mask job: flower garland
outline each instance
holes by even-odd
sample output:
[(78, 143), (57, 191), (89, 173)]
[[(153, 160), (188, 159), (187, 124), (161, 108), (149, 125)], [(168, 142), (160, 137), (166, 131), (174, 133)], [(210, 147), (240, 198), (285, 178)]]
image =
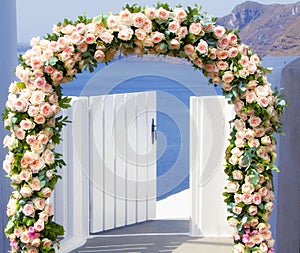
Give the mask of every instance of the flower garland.
[(222, 85), (223, 94), (235, 105), (236, 115), (233, 124), (229, 145), (226, 152), (226, 160), (225, 173), (229, 176), (224, 194), (228, 209), (228, 222), (233, 227), (234, 253), (251, 252), (272, 253), (274, 244), (268, 221), (273, 207), (273, 199), (272, 170), (278, 170), (275, 164), (276, 156), (276, 141), (273, 134), (282, 130), (280, 117), (286, 105), (278, 91), (273, 92), (265, 74), (269, 71), (262, 67), (260, 58), (246, 45), (241, 44), (237, 33), (215, 24), (216, 19), (208, 17), (200, 12), (199, 6), (185, 10), (179, 6), (173, 9), (166, 4), (159, 3), (154, 7), (126, 6), (116, 15), (102, 15), (91, 19), (81, 16), (74, 22), (66, 20), (54, 26), (53, 33), (44, 38), (32, 38), (31, 43), (32, 48), (20, 56), (20, 63), (16, 68), (16, 75), (21, 81), (11, 83), (3, 119), (6, 129), (10, 130), (10, 134), (5, 137), (3, 142), (8, 151), (2, 166), (11, 180), (13, 190), (7, 208), (8, 222), (5, 232), (10, 241), (12, 253), (19, 252), (37, 253), (42, 252), (54, 252), (59, 243), (57, 237), (64, 235), (64, 228), (53, 221), (53, 207), (48, 200), (59, 177), (56, 170), (65, 165), (60, 154), (55, 151), (55, 145), (61, 143), (60, 133), (63, 126), (68, 122), (67, 118), (57, 116), (62, 108), (69, 107), (70, 99), (62, 94), (61, 84), (73, 80), (76, 74), (88, 69), (92, 72), (99, 62), (106, 63), (112, 60), (116, 53), (141, 55), (146, 54), (164, 55), (185, 58), (197, 69), (202, 70), (203, 74), (209, 78), (209, 82), (215, 85)]

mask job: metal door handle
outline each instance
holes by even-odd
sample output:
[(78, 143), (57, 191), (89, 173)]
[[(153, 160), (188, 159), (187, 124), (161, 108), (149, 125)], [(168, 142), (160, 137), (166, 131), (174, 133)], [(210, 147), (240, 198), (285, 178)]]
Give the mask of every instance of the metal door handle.
[(157, 138), (156, 130), (156, 126), (153, 118), (152, 117), (151, 132), (152, 143), (153, 145), (156, 140)]

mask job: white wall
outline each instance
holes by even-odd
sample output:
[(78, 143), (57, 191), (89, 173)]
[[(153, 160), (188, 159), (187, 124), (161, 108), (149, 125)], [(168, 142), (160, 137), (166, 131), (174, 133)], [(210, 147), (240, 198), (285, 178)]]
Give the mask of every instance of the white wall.
[[(0, 50), (0, 79), (0, 111), (2, 115), (4, 109), (7, 98), (8, 92), (7, 93), (10, 82), (14, 80), (14, 69), (17, 63), (17, 46), (16, 19), (16, 4), (14, 0), (1, 0), (0, 7), (0, 25), (1, 29)], [(8, 201), (10, 193), (12, 189), (9, 185), (9, 180), (5, 176), (4, 170), (0, 169), (0, 199), (1, 203), (0, 208), (0, 239), (1, 251), (5, 253), (7, 249), (8, 251), (9, 242), (6, 238), (3, 232), (4, 227), (7, 222), (6, 209), (6, 205)], [(3, 149), (1, 144), (0, 149), (0, 159), (2, 162), (7, 152)], [(3, 123), (0, 128), (0, 135), (1, 143), (7, 132), (3, 130)]]

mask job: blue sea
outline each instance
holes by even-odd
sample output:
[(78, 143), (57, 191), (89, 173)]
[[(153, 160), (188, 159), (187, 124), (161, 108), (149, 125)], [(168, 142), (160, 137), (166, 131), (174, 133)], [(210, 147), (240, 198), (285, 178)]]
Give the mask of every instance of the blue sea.
[[(116, 94), (149, 91), (156, 91), (157, 109), (156, 119), (157, 131), (157, 200), (161, 200), (169, 196), (189, 188), (189, 101), (191, 96), (208, 96), (221, 94), (221, 89), (208, 84), (208, 81), (199, 70), (194, 70), (190, 63), (180, 59), (168, 57), (146, 56), (141, 57), (131, 56), (125, 57), (115, 58), (110, 64), (99, 64), (91, 74), (88, 70), (76, 75), (76, 77), (73, 81), (62, 85), (63, 89), (63, 94), (67, 96), (91, 96), (107, 94)], [(20, 49), (19, 54), (26, 50)]]
[(143, 59), (134, 56), (133, 57), (118, 59), (107, 65), (101, 63), (92, 73), (85, 71), (77, 76), (72, 82), (63, 85), (63, 94), (69, 96), (82, 96), (127, 93), (149, 91), (156, 91), (157, 95), (157, 117), (156, 121), (157, 127), (157, 201), (189, 188), (189, 101), (191, 96), (202, 96), (221, 94), (220, 88), (215, 88), (208, 84), (208, 80), (203, 75), (200, 71), (196, 71), (186, 62), (180, 62), (160, 57)]

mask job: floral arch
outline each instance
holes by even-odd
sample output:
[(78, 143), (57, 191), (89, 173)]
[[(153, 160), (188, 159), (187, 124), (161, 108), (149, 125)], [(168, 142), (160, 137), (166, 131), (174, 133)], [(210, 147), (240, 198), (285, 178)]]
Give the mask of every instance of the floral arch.
[(32, 48), (20, 56), (20, 63), (16, 68), (16, 75), (21, 81), (11, 83), (3, 119), (5, 126), (11, 133), (4, 138), (4, 145), (8, 151), (2, 166), (11, 180), (13, 190), (7, 208), (8, 221), (5, 231), (11, 246), (11, 252), (54, 252), (59, 244), (57, 238), (65, 233), (63, 227), (53, 221), (53, 208), (48, 200), (59, 177), (56, 171), (64, 165), (61, 155), (55, 151), (55, 145), (61, 142), (60, 133), (62, 128), (69, 120), (57, 116), (62, 108), (69, 107), (70, 98), (63, 96), (60, 84), (70, 81), (85, 68), (92, 72), (99, 62), (108, 63), (117, 53), (142, 55), (146, 54), (165, 55), (188, 59), (196, 70), (201, 70), (203, 74), (209, 78), (209, 82), (215, 85), (222, 85), (223, 94), (235, 107), (236, 115), (234, 120), (228, 148), (225, 155), (226, 159), (225, 172), (228, 178), (223, 195), (228, 209), (228, 221), (232, 229), (234, 243), (233, 252), (274, 252), (274, 243), (268, 221), (273, 208), (273, 197), (272, 170), (279, 171), (275, 165), (276, 155), (276, 140), (273, 134), (282, 132), (280, 117), (287, 105), (277, 90), (273, 91), (266, 77), (267, 69), (263, 68), (259, 57), (246, 45), (241, 43), (237, 33), (215, 24), (216, 19), (207, 17), (196, 4), (195, 8), (189, 7), (185, 10), (179, 6), (173, 9), (167, 4), (158, 3), (155, 7), (126, 6), (116, 15), (101, 15), (92, 19), (81, 16), (75, 21), (65, 20), (53, 27), (53, 34), (49, 34), (44, 38), (32, 38), (31, 43)]

